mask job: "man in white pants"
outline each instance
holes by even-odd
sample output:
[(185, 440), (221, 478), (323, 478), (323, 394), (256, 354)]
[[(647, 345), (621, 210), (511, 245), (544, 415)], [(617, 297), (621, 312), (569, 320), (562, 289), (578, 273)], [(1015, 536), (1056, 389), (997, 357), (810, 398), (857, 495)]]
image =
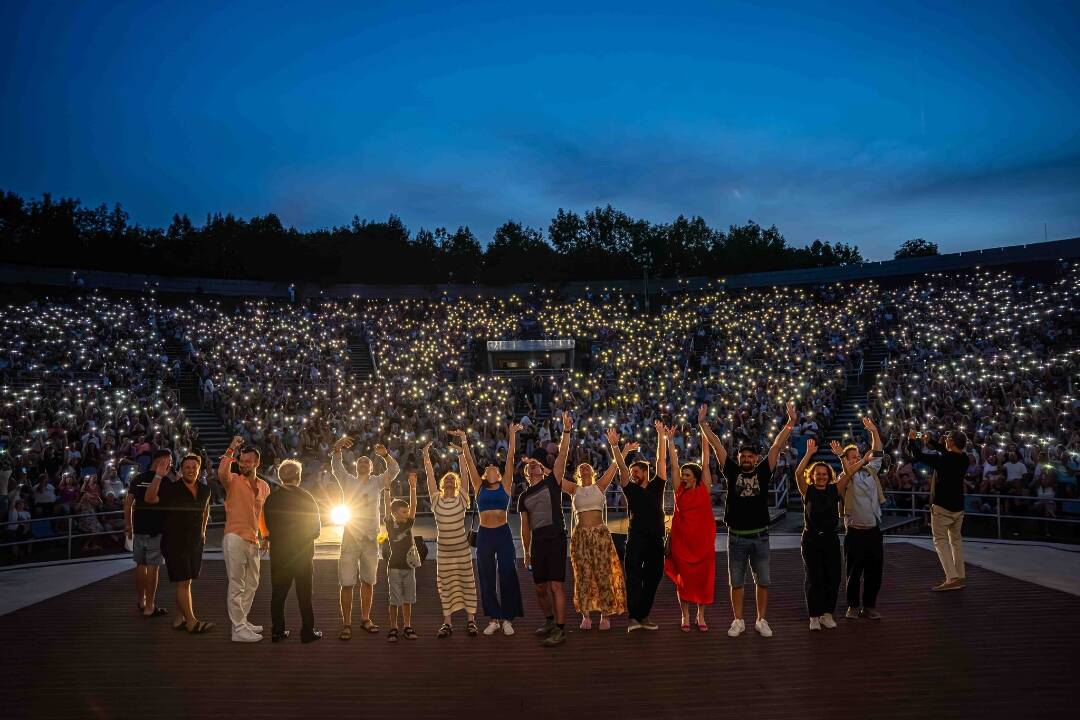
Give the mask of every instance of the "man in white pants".
[[(263, 505), (270, 492), (268, 484), (255, 475), (261, 457), (257, 449), (249, 447), (237, 453), (244, 441), (238, 435), (232, 441), (218, 468), (218, 478), (226, 492), (225, 504), (226, 518), (222, 547), (228, 579), (227, 606), (232, 628), (232, 641), (237, 642), (259, 642), (262, 638), (262, 626), (250, 624), (248, 616), (260, 578), (260, 521)], [(231, 472), (234, 458), (238, 464), (240, 473)]]
[(341, 437), (331, 449), (331, 470), (341, 489), (343, 501), (349, 508), (351, 517), (344, 528), (338, 565), (339, 583), (339, 597), (343, 626), (338, 639), (349, 640), (352, 636), (353, 586), (360, 585), (360, 629), (373, 634), (380, 631), (370, 617), (378, 560), (377, 538), (380, 526), (379, 501), (382, 488), (392, 482), (399, 472), (399, 464), (380, 443), (374, 447), (375, 455), (383, 460), (386, 469), (379, 475), (371, 475), (372, 461), (366, 456), (360, 456), (355, 463), (355, 476), (346, 470), (341, 457), (342, 449), (351, 447), (353, 443), (349, 437)]

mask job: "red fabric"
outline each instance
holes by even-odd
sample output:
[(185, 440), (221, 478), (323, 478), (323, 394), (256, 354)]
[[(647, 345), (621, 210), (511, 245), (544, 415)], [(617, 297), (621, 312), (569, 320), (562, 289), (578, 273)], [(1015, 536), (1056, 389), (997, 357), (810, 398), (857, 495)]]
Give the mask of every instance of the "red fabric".
[(675, 585), (680, 599), (697, 604), (711, 604), (714, 600), (716, 555), (715, 550), (716, 526), (709, 489), (702, 483), (689, 490), (680, 483), (675, 490), (675, 510), (671, 525), (671, 555), (665, 559), (665, 572)]

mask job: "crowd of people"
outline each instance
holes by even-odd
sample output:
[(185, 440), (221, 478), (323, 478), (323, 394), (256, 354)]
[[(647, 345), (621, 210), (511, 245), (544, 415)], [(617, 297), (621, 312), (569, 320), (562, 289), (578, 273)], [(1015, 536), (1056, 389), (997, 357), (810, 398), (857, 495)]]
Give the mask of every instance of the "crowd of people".
[[(648, 313), (634, 297), (598, 289), (581, 299), (539, 289), (523, 297), (220, 302), (203, 299), (171, 303), (149, 295), (124, 299), (93, 293), (7, 306), (1, 319), (0, 498), (10, 537), (43, 538), (64, 530), (62, 515), (73, 515), (85, 550), (120, 538), (120, 511), (133, 476), (147, 470), (156, 450), (169, 450), (175, 459), (194, 453), (217, 500), (226, 495), (178, 397), (181, 383), (191, 383), (228, 430), (259, 450), (271, 483), (282, 460), (295, 458), (319, 501), (339, 492), (329, 459), (335, 439), (347, 434), (363, 454), (381, 443), (405, 472), (391, 484), (391, 497), (405, 498), (408, 473), (424, 471), (423, 447), (459, 427), (479, 466), (502, 466), (511, 450), (508, 424), (520, 424), (514, 452), (552, 467), (558, 456), (562, 410), (573, 409), (577, 418), (569, 462), (606, 472), (613, 463), (604, 434), (609, 427), (638, 442), (659, 422), (672, 427), (672, 442), (684, 456), (700, 456), (703, 441), (693, 430), (695, 407), (706, 402), (717, 436), (730, 453), (742, 442), (765, 445), (780, 426), (788, 398), (797, 403), (793, 437), (823, 439), (842, 401), (847, 377), (863, 367), (871, 346), (884, 346), (889, 361), (870, 391), (870, 414), (880, 422), (885, 457), (880, 474), (889, 508), (926, 508), (931, 472), (925, 463), (915, 462), (905, 436), (911, 427), (932, 437), (946, 426), (969, 433), (966, 509), (1049, 518), (1077, 514), (1077, 472), (1080, 465), (1080, 398), (1074, 392), (1078, 359), (1074, 330), (1080, 273), (1072, 267), (1053, 282), (1036, 282), (1005, 272), (980, 271), (968, 277), (929, 276), (888, 289), (869, 282), (820, 287), (730, 291), (723, 288), (672, 295)], [(581, 350), (577, 366), (537, 370), (527, 385), (485, 369), (484, 340), (573, 338)], [(780, 452), (770, 483), (775, 489), (792, 477), (798, 458), (792, 446)], [(351, 373), (352, 345), (370, 349), (376, 372), (362, 379)], [(437, 477), (453, 468), (455, 454), (443, 446), (428, 458)], [(709, 490), (713, 506), (726, 506), (731, 489), (718, 471)], [(515, 501), (529, 486), (516, 467), (508, 492)], [(432, 513), (434, 500), (421, 482), (416, 510)], [(608, 506), (627, 507), (613, 482), (604, 486)], [(865, 452), (870, 437), (855, 429), (855, 443)]]

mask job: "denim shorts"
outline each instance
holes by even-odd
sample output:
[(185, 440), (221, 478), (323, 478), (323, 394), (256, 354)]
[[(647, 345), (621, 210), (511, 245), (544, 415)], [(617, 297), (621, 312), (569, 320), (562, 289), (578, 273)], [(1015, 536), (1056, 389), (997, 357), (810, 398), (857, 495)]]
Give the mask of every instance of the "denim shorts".
[(157, 535), (133, 534), (132, 539), (133, 557), (137, 565), (152, 566), (158, 566), (164, 564), (163, 557), (161, 551), (161, 536)]
[(753, 538), (747, 538), (736, 535), (728, 534), (728, 563), (729, 585), (734, 588), (741, 588), (745, 582), (747, 564), (750, 567), (755, 584), (759, 587), (766, 588), (770, 585), (769, 560), (770, 553), (769, 538), (767, 534)]

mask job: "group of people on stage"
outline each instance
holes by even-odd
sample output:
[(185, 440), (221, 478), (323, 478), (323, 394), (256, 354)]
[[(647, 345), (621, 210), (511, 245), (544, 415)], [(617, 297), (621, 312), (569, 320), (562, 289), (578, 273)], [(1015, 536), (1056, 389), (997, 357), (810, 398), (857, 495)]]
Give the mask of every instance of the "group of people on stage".
[[(566, 473), (574, 419), (564, 411), (557, 459), (551, 469), (535, 458), (526, 458), (521, 470), (529, 485), (517, 502), (522, 550), (546, 622), (535, 632), (544, 647), (565, 643), (567, 554), (573, 574), (573, 610), (581, 616), (580, 629), (608, 630), (613, 616), (628, 614), (627, 632), (659, 629), (650, 615), (662, 576), (674, 584), (680, 609), (680, 631), (708, 631), (704, 608), (714, 602), (716, 525), (711, 498), (711, 455), (727, 480), (727, 567), (733, 619), (727, 633), (734, 638), (745, 632), (744, 591), (748, 569), (755, 587), (754, 629), (765, 638), (774, 634), (766, 618), (770, 581), (768, 484), (796, 421), (795, 405), (787, 404), (787, 421), (766, 454), (744, 443), (733, 458), (709, 425), (707, 406), (698, 408), (701, 458), (681, 463), (674, 428), (657, 421), (656, 465), (630, 456), (641, 447), (610, 429), (605, 433), (612, 461), (602, 476), (587, 462)], [(478, 468), (464, 430), (449, 431), (459, 470), (436, 478), (427, 442), (422, 451), (426, 483), (436, 525), (436, 579), (443, 619), (435, 637), (448, 639), (454, 631), (453, 615), (464, 612), (467, 635), (515, 634), (513, 622), (524, 615), (515, 544), (508, 520), (519, 424), (509, 425), (506, 466)], [(274, 491), (256, 474), (260, 454), (236, 437), (220, 461), (217, 475), (226, 492), (223, 552), (228, 579), (227, 604), (233, 642), (259, 642), (264, 629), (248, 620), (260, 573), (260, 551), (270, 548), (272, 641), (287, 639), (283, 604), (294, 586), (301, 613), (301, 641), (310, 642), (323, 637), (315, 628), (311, 601), (314, 548), (321, 526), (319, 506), (300, 486), (302, 465), (287, 459), (277, 469), (281, 487)], [(865, 455), (854, 445), (831, 445), (843, 468), (838, 477), (829, 463), (812, 460), (818, 445), (811, 439), (794, 476), (805, 506), (801, 546), (810, 629), (832, 628), (843, 566), (838, 526), (844, 518), (848, 618), (881, 618), (876, 606), (883, 570), (881, 435), (869, 417), (862, 420), (872, 442)], [(344, 526), (337, 568), (341, 617), (340, 641), (353, 636), (354, 587), (360, 586), (358, 631), (380, 633), (371, 615), (380, 555), (384, 558), (389, 604), (387, 640), (417, 639), (411, 616), (417, 599), (416, 574), (423, 553), (412, 532), (416, 514), (417, 473), (408, 474), (409, 499), (390, 499), (390, 484), (401, 472), (397, 462), (382, 444), (347, 469), (341, 454), (354, 443), (344, 436), (330, 448), (331, 468), (351, 515)], [(166, 481), (173, 458), (163, 450), (134, 485), (125, 515), (137, 565), (136, 580), (140, 613), (149, 618), (167, 612), (156, 604), (158, 569), (163, 560), (177, 593), (176, 629), (201, 634), (214, 626), (195, 617), (190, 584), (199, 574), (209, 508), (209, 489), (198, 483), (199, 457), (183, 457), (178, 481)], [(963, 510), (964, 434), (955, 431), (928, 454), (912, 432), (910, 453), (936, 470), (932, 502), (934, 541), (947, 578), (935, 590), (961, 589), (965, 582), (960, 538)], [(606, 522), (606, 490), (618, 481), (627, 502), (629, 527), (621, 560)], [(674, 512), (667, 531), (663, 501), (668, 481), (673, 484)], [(573, 498), (569, 538), (562, 506), (563, 493)], [(489, 620), (482, 630), (476, 621), (478, 608)]]

